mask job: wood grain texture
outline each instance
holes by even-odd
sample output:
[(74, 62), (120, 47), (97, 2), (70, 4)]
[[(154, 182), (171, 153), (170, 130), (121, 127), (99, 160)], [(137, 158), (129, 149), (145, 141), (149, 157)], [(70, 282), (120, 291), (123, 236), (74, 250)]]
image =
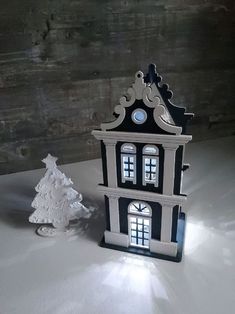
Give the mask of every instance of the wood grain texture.
[(235, 134), (235, 108), (233, 104), (235, 93), (234, 87), (235, 79), (235, 7), (232, 1), (207, 0), (190, 0), (186, 2), (182, 0), (152, 0), (140, 1), (136, 0), (108, 1), (86, 0), (43, 0), (39, 1), (29, 0), (2, 0), (0, 15), (0, 174), (42, 167), (40, 160), (49, 152), (58, 156), (61, 164), (99, 157), (99, 144), (90, 136), (90, 131), (102, 122), (112, 118), (112, 112), (120, 97), (132, 82), (134, 73), (139, 69), (146, 71), (149, 63), (155, 62), (164, 82), (168, 83), (174, 92), (174, 102), (187, 108), (196, 114), (190, 129), (195, 140)]

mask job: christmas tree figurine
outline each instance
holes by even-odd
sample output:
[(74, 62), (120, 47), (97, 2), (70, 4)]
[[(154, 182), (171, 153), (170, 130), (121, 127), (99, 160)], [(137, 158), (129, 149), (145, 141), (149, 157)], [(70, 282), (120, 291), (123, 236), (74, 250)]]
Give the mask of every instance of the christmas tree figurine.
[(92, 209), (88, 209), (83, 205), (81, 203), (82, 199), (82, 195), (72, 188), (73, 183), (71, 179), (66, 177), (57, 167), (56, 162), (58, 158), (51, 156), (49, 153), (46, 158), (42, 160), (46, 165), (47, 170), (44, 176), (37, 185), (35, 189), (37, 193), (31, 205), (36, 210), (30, 215), (29, 220), (31, 223), (46, 224), (52, 224), (52, 226), (44, 225), (40, 226), (37, 230), (37, 233), (42, 236), (53, 236), (60, 233), (68, 231), (68, 226), (70, 221), (81, 217), (88, 218), (90, 217)]

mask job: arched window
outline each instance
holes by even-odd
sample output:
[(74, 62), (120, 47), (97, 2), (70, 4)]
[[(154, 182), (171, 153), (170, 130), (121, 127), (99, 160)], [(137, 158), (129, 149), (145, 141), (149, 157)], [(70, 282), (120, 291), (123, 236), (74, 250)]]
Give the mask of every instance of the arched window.
[(125, 183), (126, 181), (130, 181), (136, 184), (136, 146), (130, 143), (126, 143), (121, 146), (121, 166), (122, 178), (122, 182)]
[(148, 204), (144, 202), (135, 201), (130, 203), (128, 209), (129, 213), (137, 214), (140, 215), (144, 215), (151, 216), (151, 208)]
[(134, 201), (129, 204), (128, 209), (129, 214), (128, 215), (128, 219), (129, 229), (128, 229), (130, 244), (132, 246), (136, 246), (149, 249), (149, 241), (151, 237), (151, 215), (152, 213), (151, 208), (147, 203), (140, 201)]
[(158, 187), (159, 183), (159, 150), (157, 146), (153, 145), (145, 145), (143, 149), (143, 185), (150, 184), (154, 184), (154, 186)]

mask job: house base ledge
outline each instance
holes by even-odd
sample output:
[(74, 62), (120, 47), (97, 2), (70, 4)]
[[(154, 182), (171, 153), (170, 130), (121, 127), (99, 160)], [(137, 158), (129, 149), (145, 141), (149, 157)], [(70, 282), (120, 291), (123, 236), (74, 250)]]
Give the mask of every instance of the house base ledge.
[(111, 232), (106, 230), (104, 234), (105, 242), (105, 243), (110, 244), (126, 247), (128, 247), (129, 243), (129, 240), (128, 235), (124, 234)]
[(151, 239), (150, 240), (150, 252), (161, 254), (162, 254), (175, 257), (177, 255), (177, 251), (178, 247), (177, 243), (173, 242), (162, 242), (157, 240)]

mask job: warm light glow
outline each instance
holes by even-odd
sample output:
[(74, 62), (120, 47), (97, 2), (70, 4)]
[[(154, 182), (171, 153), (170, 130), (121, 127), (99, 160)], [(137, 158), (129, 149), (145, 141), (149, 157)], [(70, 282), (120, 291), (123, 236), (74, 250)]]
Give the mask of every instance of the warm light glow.
[(167, 300), (169, 299), (166, 291), (162, 282), (160, 278), (161, 274), (157, 270), (155, 264), (151, 261), (145, 261), (144, 257), (138, 256), (124, 256), (120, 258), (117, 262), (109, 263), (109, 265), (106, 264), (106, 274), (109, 268), (110, 272), (102, 283), (102, 284), (111, 286), (114, 288), (122, 289), (123, 292), (127, 291), (150, 298), (159, 298)]

